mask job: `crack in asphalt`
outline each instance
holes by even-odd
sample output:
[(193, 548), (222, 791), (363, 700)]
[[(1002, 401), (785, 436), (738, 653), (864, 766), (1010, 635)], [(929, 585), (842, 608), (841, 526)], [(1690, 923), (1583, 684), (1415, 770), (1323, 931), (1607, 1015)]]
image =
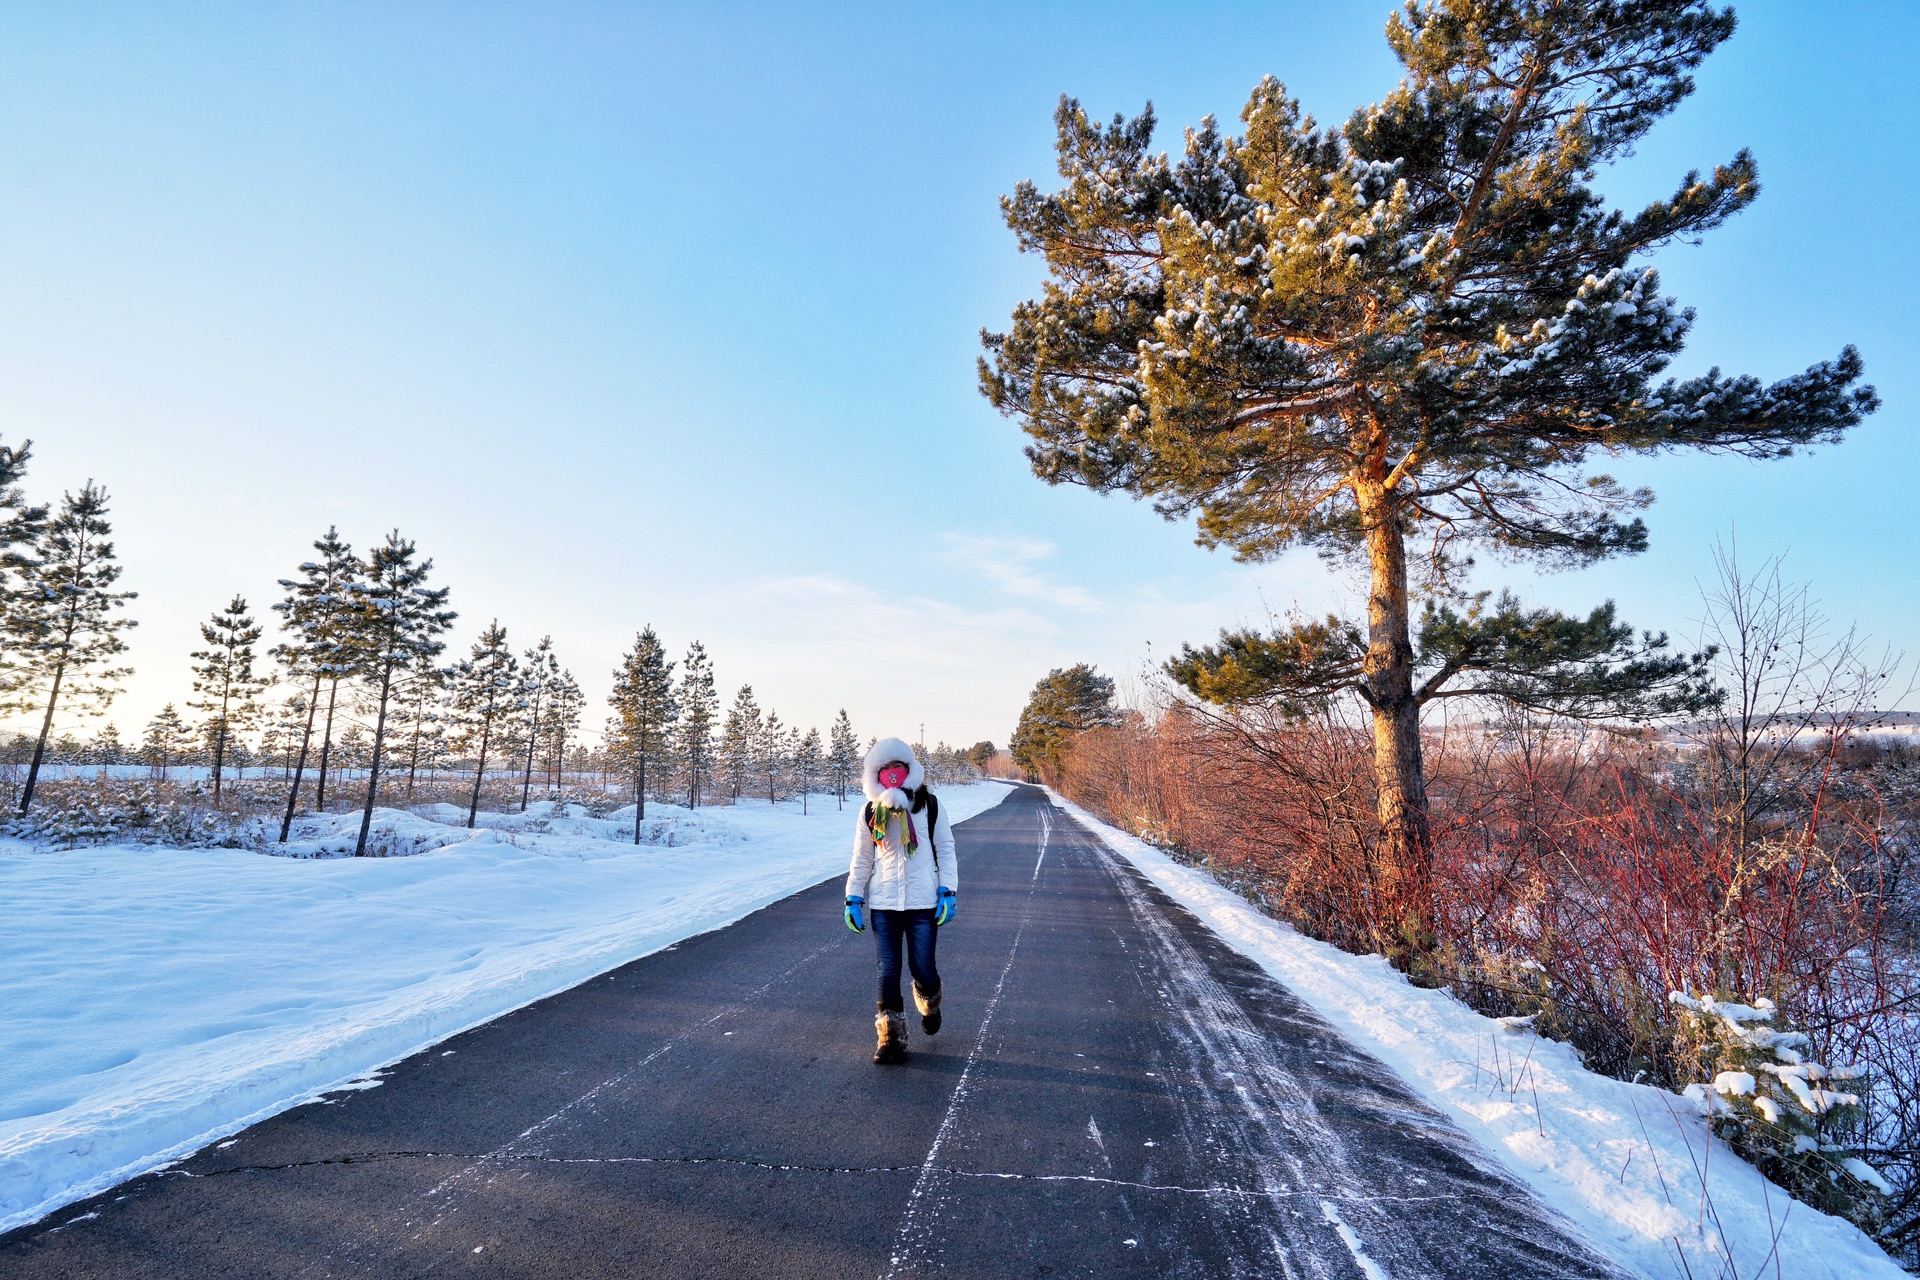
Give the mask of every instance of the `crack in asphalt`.
[[(1424, 1196), (1336, 1194), (1307, 1189), (1256, 1188), (1148, 1183), (1089, 1174), (1039, 1174), (1008, 1171), (980, 1171), (941, 1165), (903, 1165), (860, 1167), (808, 1165), (726, 1156), (662, 1156), (576, 1157), (530, 1154), (516, 1154), (493, 1158), (502, 1164), (592, 1165), (721, 1165), (768, 1171), (850, 1175), (920, 1173), (926, 1170), (957, 1178), (1098, 1184), (1147, 1191), (1190, 1195), (1238, 1197), (1265, 1200), (1300, 1198), (1367, 1203), (1423, 1203), (1460, 1200), (1466, 1197), (1451, 1193)], [(306, 1168), (412, 1159), (444, 1159), (471, 1160), (481, 1158), (473, 1153), (424, 1150), (401, 1150), (357, 1153), (295, 1161), (241, 1165), (211, 1171), (163, 1170), (153, 1176), (211, 1179), (246, 1173), (287, 1171)]]

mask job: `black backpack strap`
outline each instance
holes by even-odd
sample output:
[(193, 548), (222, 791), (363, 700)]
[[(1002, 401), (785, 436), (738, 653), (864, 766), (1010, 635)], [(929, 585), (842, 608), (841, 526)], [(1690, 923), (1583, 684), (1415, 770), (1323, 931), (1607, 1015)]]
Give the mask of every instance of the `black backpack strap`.
[(928, 834), (929, 846), (932, 851), (936, 869), (936, 878), (939, 874), (939, 867), (937, 845), (935, 838), (935, 833), (937, 826), (939, 807), (937, 797), (929, 791), (926, 794), (926, 809), (928, 820)]

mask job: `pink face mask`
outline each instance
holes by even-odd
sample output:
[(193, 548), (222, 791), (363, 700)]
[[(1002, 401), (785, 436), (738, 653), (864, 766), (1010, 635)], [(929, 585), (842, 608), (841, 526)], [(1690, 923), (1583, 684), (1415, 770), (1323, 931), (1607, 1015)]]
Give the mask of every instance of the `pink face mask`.
[(882, 768), (878, 774), (879, 780), (883, 786), (891, 789), (903, 787), (909, 775), (909, 769), (904, 765), (896, 763)]

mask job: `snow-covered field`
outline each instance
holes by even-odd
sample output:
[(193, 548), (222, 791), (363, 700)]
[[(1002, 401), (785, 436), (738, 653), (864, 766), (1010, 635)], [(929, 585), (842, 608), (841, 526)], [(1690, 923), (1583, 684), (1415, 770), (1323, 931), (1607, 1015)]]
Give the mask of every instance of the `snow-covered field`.
[[(452, 1034), (697, 933), (710, 931), (845, 869), (853, 816), (816, 796), (804, 818), (797, 802), (697, 810), (650, 804), (642, 846), (632, 844), (632, 808), (603, 820), (554, 814), (542, 803), (523, 815), (484, 815), (477, 833), (458, 826), (465, 812), (375, 811), (382, 847), (414, 856), (359, 859), (310, 856), (352, 847), (358, 814), (307, 820), (296, 859), (235, 850), (104, 845), (54, 853), (0, 841), (0, 1231), (9, 1229), (371, 1072)], [(956, 823), (1001, 801), (1004, 784), (941, 788), (942, 805)]]
[(1055, 795), (1061, 805), (1166, 893), (1318, 1011), (1358, 1046), (1383, 1060), (1622, 1266), (1651, 1277), (1791, 1277), (1795, 1280), (1892, 1280), (1907, 1275), (1857, 1227), (1790, 1199), (1717, 1140), (1685, 1099), (1653, 1087), (1627, 1084), (1585, 1071), (1570, 1048), (1477, 1014), (1444, 993), (1412, 987), (1379, 956), (1354, 956), (1313, 940), (1268, 917), (1198, 869), (1184, 865)]

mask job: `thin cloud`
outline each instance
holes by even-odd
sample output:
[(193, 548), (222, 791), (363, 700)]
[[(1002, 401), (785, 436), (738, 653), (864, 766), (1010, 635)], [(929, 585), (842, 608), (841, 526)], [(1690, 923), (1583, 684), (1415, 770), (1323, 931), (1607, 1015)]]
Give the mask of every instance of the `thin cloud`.
[(1079, 587), (1063, 584), (1040, 572), (1037, 567), (1056, 555), (1057, 545), (1044, 539), (1022, 535), (971, 534), (948, 532), (939, 535), (940, 557), (946, 563), (972, 571), (991, 586), (1010, 596), (1043, 600), (1051, 604), (1084, 612), (1099, 612), (1105, 607), (1102, 601)]

